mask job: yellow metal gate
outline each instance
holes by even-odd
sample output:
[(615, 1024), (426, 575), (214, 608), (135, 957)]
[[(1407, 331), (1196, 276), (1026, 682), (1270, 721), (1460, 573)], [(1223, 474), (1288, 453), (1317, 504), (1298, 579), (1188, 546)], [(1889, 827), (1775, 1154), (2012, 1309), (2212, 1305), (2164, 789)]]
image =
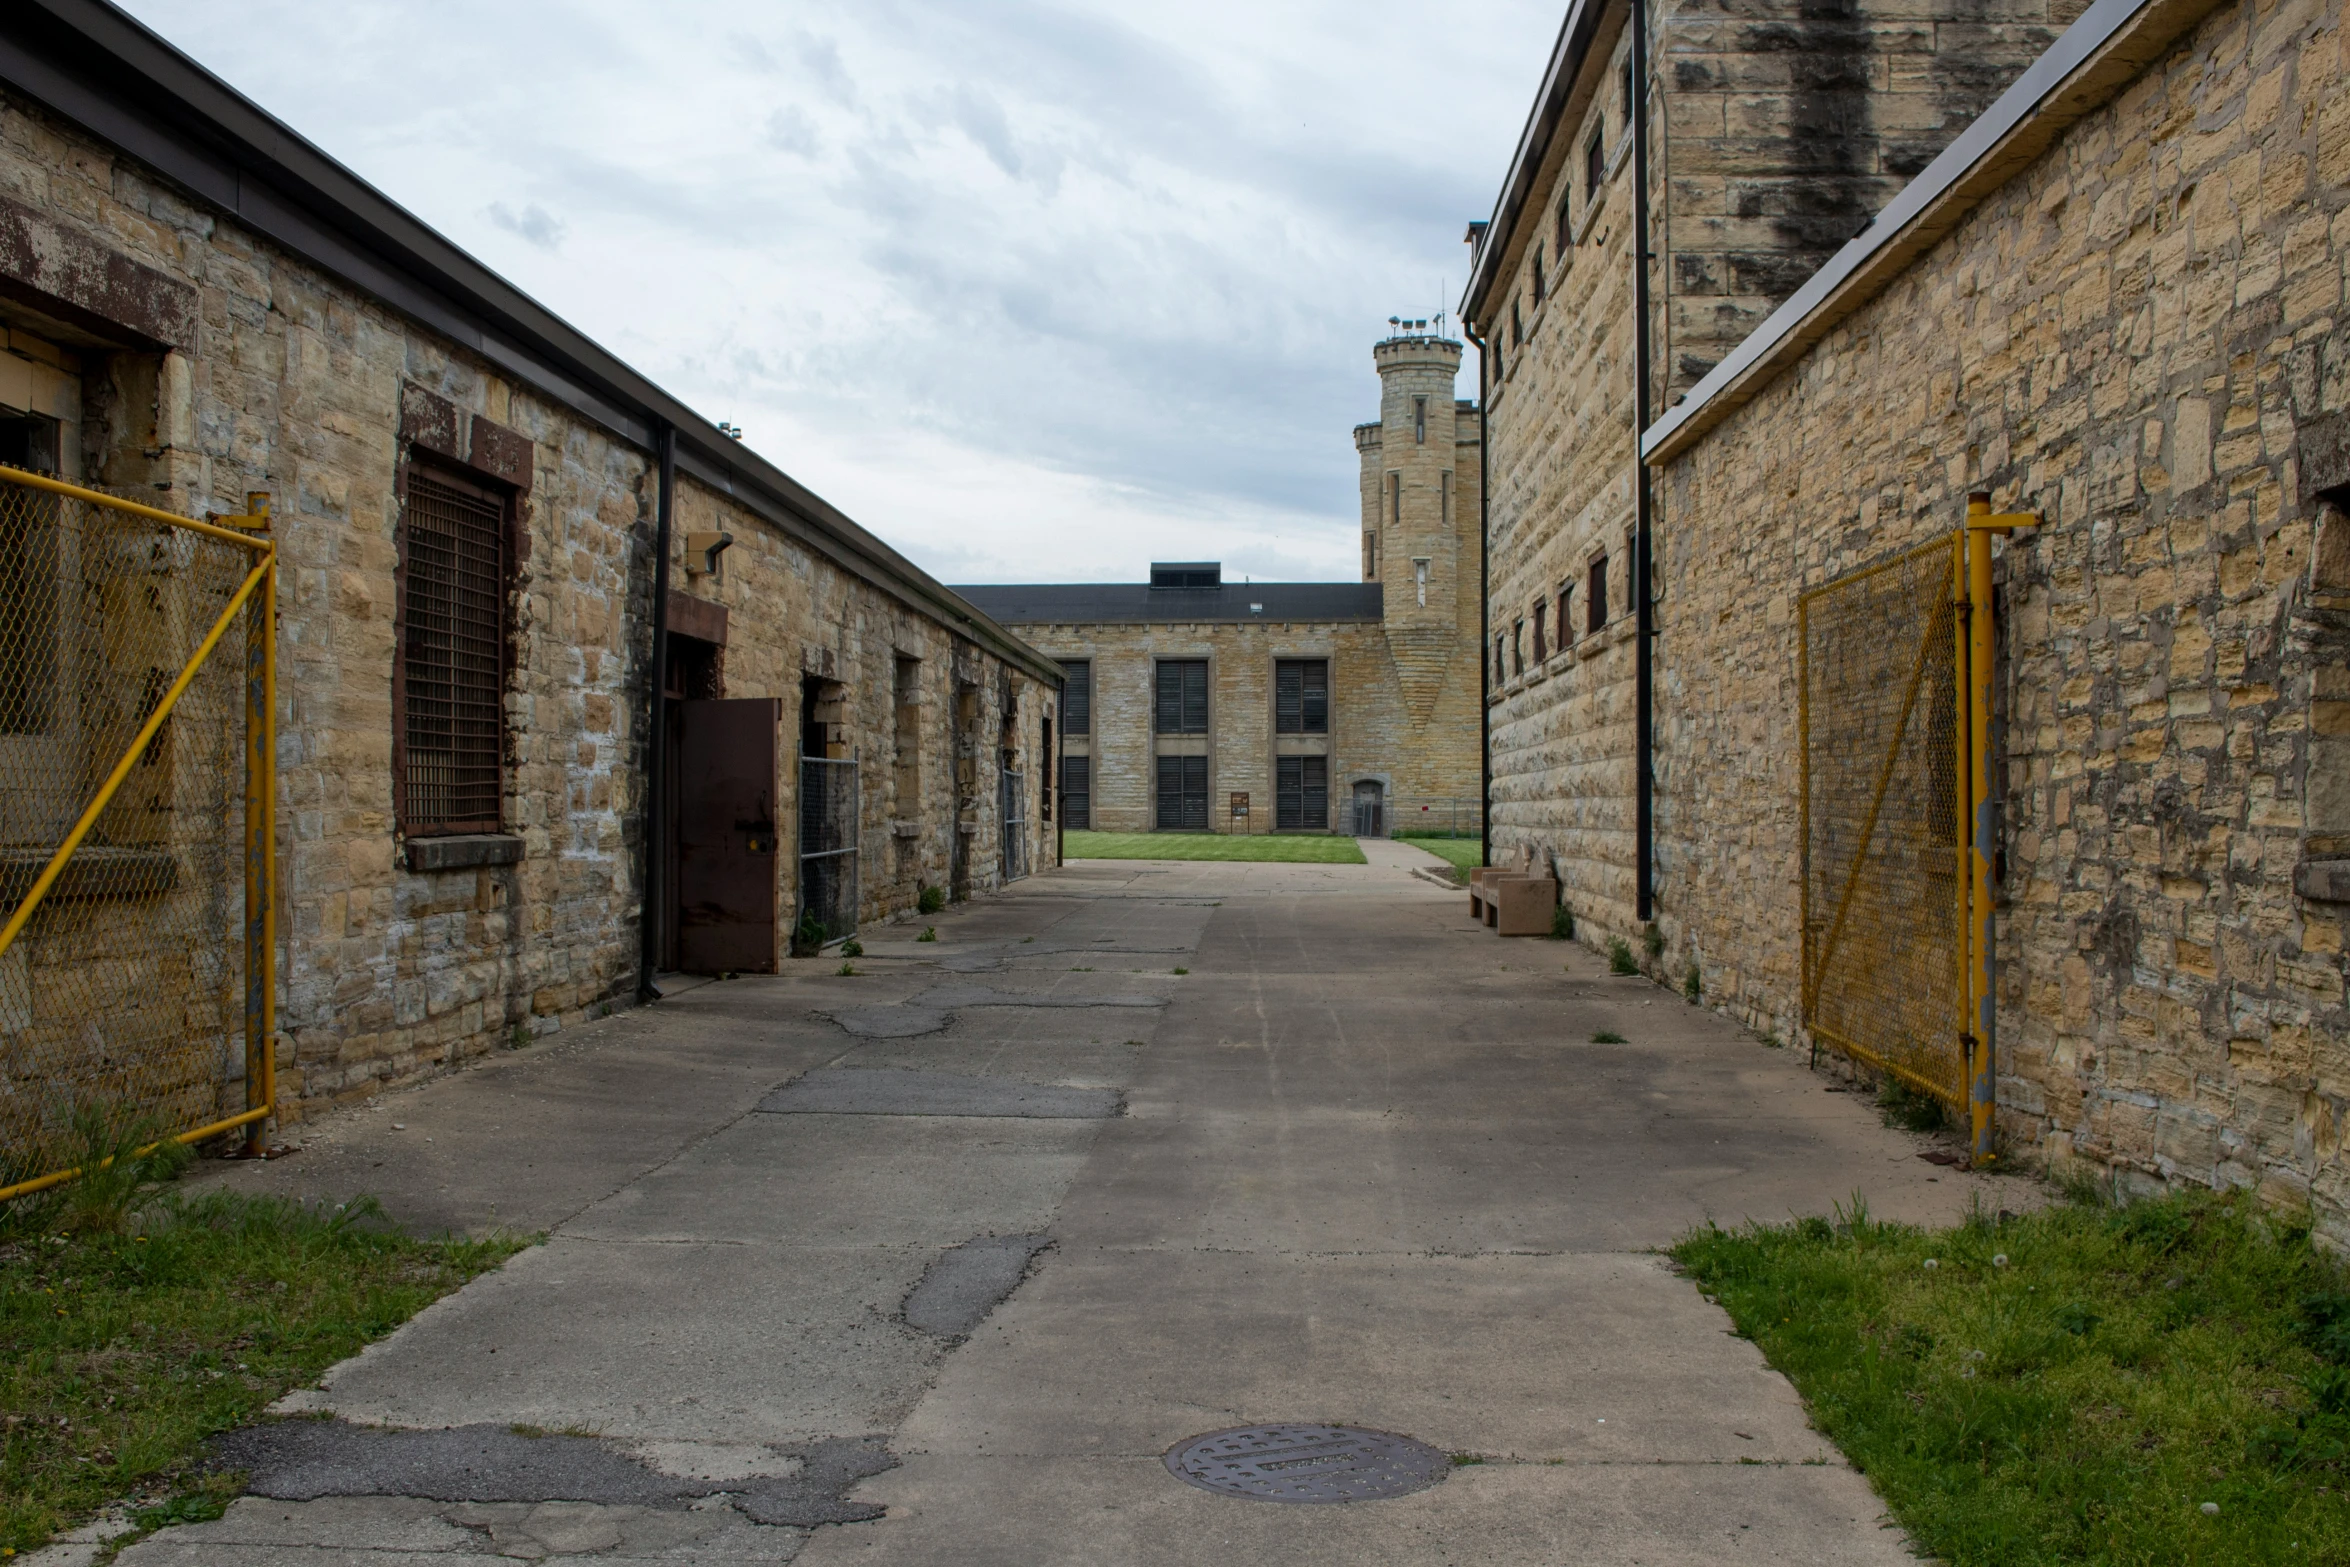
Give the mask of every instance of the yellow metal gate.
[(251, 496), (247, 515), (203, 521), (40, 475), (0, 467), (0, 1200), (71, 1178), (77, 1121), (115, 1132), (142, 1125), (189, 1142), (245, 1127), (256, 1141), (273, 1104), (275, 547), (267, 532), (267, 496)]
[(1964, 1025), (1964, 740), (1959, 702), (1964, 640), (1953, 591), (1960, 579), (1958, 541), (1946, 537), (1802, 594), (1798, 608), (1802, 766), (1804, 1020), (1815, 1037), (1957, 1107), (1968, 1102), (1967, 1066), (1960, 1040)]
[(1996, 1030), (1992, 685), (1995, 645), (1991, 536), (2039, 524), (2034, 514), (1993, 514), (1986, 495), (1973, 495), (1963, 530), (1804, 593), (1798, 603), (1803, 1019), (1815, 1038), (1966, 1111), (1977, 1163), (1995, 1156)]

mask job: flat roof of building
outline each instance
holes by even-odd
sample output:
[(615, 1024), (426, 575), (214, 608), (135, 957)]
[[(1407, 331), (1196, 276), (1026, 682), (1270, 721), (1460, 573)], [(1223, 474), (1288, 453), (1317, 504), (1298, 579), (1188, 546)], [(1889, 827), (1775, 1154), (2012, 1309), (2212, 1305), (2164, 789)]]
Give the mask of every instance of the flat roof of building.
[(1182, 622), (1375, 622), (1384, 618), (1381, 583), (1229, 583), (1214, 588), (1153, 588), (1143, 584), (1099, 584), (961, 585), (951, 590), (1001, 625)]

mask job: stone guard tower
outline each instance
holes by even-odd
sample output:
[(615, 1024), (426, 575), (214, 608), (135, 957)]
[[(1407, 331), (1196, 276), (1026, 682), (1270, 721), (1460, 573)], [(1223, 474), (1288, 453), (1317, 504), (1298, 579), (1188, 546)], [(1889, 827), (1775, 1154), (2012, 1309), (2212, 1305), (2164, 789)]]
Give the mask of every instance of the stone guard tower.
[(1474, 798), (1480, 789), (1476, 747), (1479, 695), (1478, 407), (1453, 396), (1463, 345), (1410, 321), (1399, 334), (1375, 344), (1374, 359), (1382, 384), (1380, 419), (1354, 430), (1361, 465), (1362, 577), (1383, 586), (1385, 636), (1394, 665), (1407, 732), (1399, 736), (1398, 767), (1388, 786), (1399, 814), (1412, 814), (1418, 799)]

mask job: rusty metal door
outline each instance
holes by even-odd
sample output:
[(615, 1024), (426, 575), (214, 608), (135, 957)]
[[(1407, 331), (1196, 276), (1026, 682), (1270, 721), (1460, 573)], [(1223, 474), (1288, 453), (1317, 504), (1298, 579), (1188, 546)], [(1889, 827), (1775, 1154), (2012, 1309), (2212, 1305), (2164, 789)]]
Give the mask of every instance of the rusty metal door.
[(776, 972), (778, 967), (778, 740), (783, 704), (776, 699), (717, 699), (680, 702), (677, 863), (678, 967), (687, 972)]

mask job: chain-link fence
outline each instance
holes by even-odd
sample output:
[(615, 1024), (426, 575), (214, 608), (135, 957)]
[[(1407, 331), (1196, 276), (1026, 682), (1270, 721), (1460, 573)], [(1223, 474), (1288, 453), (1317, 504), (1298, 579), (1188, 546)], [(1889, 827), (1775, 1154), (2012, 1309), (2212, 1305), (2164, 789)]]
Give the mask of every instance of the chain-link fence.
[(1387, 829), (1395, 837), (1425, 836), (1475, 838), (1481, 836), (1483, 825), (1481, 802), (1475, 797), (1450, 797), (1397, 794), (1387, 804)]
[(262, 1120), (271, 1101), (270, 736), (275, 552), (266, 534), (202, 523), (42, 476), (0, 468), (0, 1198), (54, 1183), (95, 1130), (116, 1138), (139, 1129), (191, 1141)]
[(1804, 1020), (1816, 1038), (1959, 1107), (1967, 1103), (1961, 964), (1964, 824), (1960, 684), (1964, 663), (1954, 599), (1962, 588), (1956, 542), (1946, 538), (1850, 574), (1800, 597), (1799, 612)]

